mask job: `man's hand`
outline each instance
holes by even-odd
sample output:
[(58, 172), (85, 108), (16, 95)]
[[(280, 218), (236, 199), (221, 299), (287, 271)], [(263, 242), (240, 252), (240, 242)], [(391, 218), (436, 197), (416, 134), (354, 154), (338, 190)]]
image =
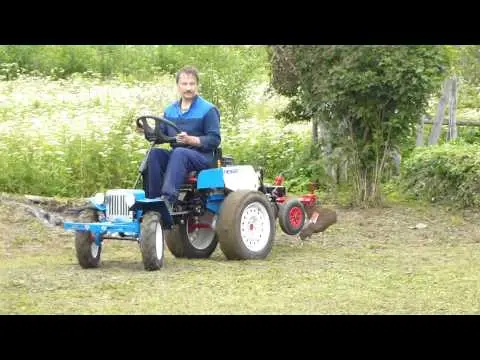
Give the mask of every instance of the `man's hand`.
[(198, 137), (189, 135), (185, 132), (182, 132), (176, 135), (176, 140), (179, 144), (180, 143), (188, 145), (196, 146), (200, 145), (200, 140)]

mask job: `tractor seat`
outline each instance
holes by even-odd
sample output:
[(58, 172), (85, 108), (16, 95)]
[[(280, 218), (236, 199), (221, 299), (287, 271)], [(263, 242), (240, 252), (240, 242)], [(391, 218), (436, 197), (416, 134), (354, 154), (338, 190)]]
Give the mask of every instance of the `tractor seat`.
[(185, 184), (195, 184), (197, 180), (196, 175), (197, 177), (198, 172), (196, 171), (192, 171), (188, 173), (186, 178), (185, 180)]
[[(210, 168), (215, 168), (234, 165), (233, 164), (233, 157), (226, 155), (228, 156), (222, 156), (222, 153), (220, 147), (215, 153), (214, 160)], [(198, 172), (196, 171), (192, 171), (187, 174), (184, 184), (184, 188), (186, 185), (187, 187), (196, 184)], [(220, 163), (219, 164), (218, 159), (220, 159)]]

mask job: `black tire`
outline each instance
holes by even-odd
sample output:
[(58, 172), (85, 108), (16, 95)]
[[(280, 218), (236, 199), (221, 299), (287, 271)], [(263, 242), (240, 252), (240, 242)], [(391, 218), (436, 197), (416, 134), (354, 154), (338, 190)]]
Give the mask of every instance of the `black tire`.
[(278, 216), (279, 224), (283, 232), (289, 235), (297, 235), (302, 229), (305, 223), (306, 219), (306, 214), (304, 206), (298, 199), (291, 199), (282, 204), (279, 207), (279, 211)]
[[(184, 224), (175, 225), (170, 231), (165, 232), (165, 241), (170, 252), (177, 258), (190, 258), (194, 259), (209, 258), (216, 248), (218, 243), (218, 237), (215, 230), (208, 231), (200, 228), (200, 230), (191, 235), (188, 231), (189, 222), (194, 221), (194, 217), (189, 215), (185, 220)], [(211, 222), (208, 220), (214, 220), (214, 215), (207, 212), (206, 214), (199, 218), (201, 224)]]
[[(225, 256), (230, 260), (264, 259), (268, 256), (272, 248), (275, 235), (275, 222), (274, 213), (270, 204), (266, 197), (260, 191), (240, 190), (231, 193), (226, 197), (223, 203), (217, 224), (217, 231), (220, 247)], [(247, 247), (248, 239), (242, 236), (242, 229), (244, 235), (248, 234), (247, 230), (254, 230), (252, 220), (259, 220), (261, 225), (268, 229), (268, 233), (251, 234), (255, 236)], [(258, 248), (252, 246), (255, 239), (261, 244)], [(249, 214), (243, 214), (246, 209)], [(247, 216), (242, 219), (243, 215)]]
[(143, 262), (145, 270), (150, 271), (158, 270), (162, 268), (164, 259), (164, 233), (161, 222), (161, 215), (157, 212), (150, 211), (145, 213), (141, 224), (140, 247)]
[(75, 242), (76, 254), (78, 262), (82, 268), (97, 268), (100, 264), (102, 245), (97, 246), (95, 242), (95, 238), (93, 234), (89, 231), (75, 231)]
[[(102, 245), (97, 246), (95, 242), (95, 236), (89, 231), (75, 231), (75, 243), (76, 255), (78, 262), (82, 268), (86, 269), (91, 268), (95, 268), (99, 266), (101, 257)], [(97, 211), (93, 209), (85, 209), (80, 215), (78, 219), (79, 222), (90, 223), (98, 221)]]
[(278, 217), (279, 212), (279, 208), (278, 204), (274, 202), (270, 202), (270, 206), (271, 205), (274, 216), (275, 221)]

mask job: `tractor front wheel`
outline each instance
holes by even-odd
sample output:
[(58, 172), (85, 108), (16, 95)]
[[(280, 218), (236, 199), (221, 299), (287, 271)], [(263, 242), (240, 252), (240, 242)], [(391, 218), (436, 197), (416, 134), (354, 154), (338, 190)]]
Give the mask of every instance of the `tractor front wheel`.
[[(75, 243), (76, 255), (78, 262), (82, 268), (86, 269), (91, 268), (95, 268), (99, 266), (101, 257), (102, 245), (97, 245), (95, 241), (95, 235), (90, 231), (75, 231)], [(79, 221), (86, 223), (92, 223), (98, 221), (98, 217), (97, 212), (93, 209), (86, 209), (79, 215)]]
[(76, 255), (79, 263), (82, 268), (94, 268), (98, 267), (100, 263), (100, 259), (101, 255), (102, 245), (97, 245), (95, 241), (95, 236), (89, 231), (75, 231), (75, 241)]
[(157, 212), (150, 211), (145, 213), (141, 224), (140, 245), (144, 267), (148, 271), (153, 271), (158, 270), (163, 266), (164, 254), (164, 234), (161, 222), (161, 215)]

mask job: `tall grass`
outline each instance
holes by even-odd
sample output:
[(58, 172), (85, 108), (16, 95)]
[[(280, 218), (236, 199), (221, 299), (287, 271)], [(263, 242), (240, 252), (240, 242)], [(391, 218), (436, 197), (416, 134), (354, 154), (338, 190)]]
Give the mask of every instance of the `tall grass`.
[(127, 81), (138, 81), (151, 82), (156, 76), (167, 75), (173, 76), (184, 65), (195, 65), (200, 71), (200, 87), (203, 94), (217, 105), (222, 113), (225, 126), (235, 129), (240, 116), (249, 107), (246, 101), (252, 88), (260, 82), (267, 80), (268, 64), (265, 46), (230, 46), (202, 45), (192, 46), (170, 45), (107, 45), (98, 46), (84, 45), (70, 46), (48, 45), (44, 46), (6, 45), (0, 47), (0, 80), (13, 80), (22, 74), (48, 76), (54, 79), (67, 79), (74, 74), (80, 74), (95, 78), (108, 79), (117, 78)]
[(243, 61), (248, 61), (252, 67), (256, 69), (259, 77), (265, 73), (259, 68), (265, 64), (265, 54), (262, 46), (241, 46), (233, 45), (227, 46), (199, 45), (79, 45), (1, 45), (0, 50), (0, 74), (5, 77), (14, 78), (21, 72), (34, 72), (59, 78), (66, 78), (75, 73), (85, 73), (98, 74), (105, 78), (120, 75), (140, 80), (147, 80), (160, 73), (167, 73), (172, 74), (185, 64), (193, 64), (202, 68), (215, 68), (220, 70), (234, 63), (239, 64)]
[(176, 96), (170, 79), (160, 78), (155, 82), (124, 83), (118, 80), (101, 80), (88, 79), (78, 76), (59, 81), (53, 81), (43, 78), (31, 78), (22, 76), (14, 80), (0, 83), (0, 144), (2, 151), (0, 155), (0, 186), (3, 191), (18, 193), (33, 193), (51, 196), (85, 196), (105, 187), (131, 187), (136, 178), (136, 169), (144, 154), (148, 145), (141, 135), (134, 132), (134, 120), (136, 116), (161, 113), (164, 106)]
[[(87, 196), (107, 188), (120, 187), (132, 187), (138, 174), (137, 169), (146, 152), (148, 144), (142, 135), (135, 132), (135, 117), (148, 114), (155, 115), (160, 114), (165, 106), (177, 97), (174, 81), (168, 76), (158, 77), (153, 81), (124, 82), (118, 79), (100, 79), (76, 75), (66, 79), (54, 80), (42, 77), (30, 77), (21, 75), (14, 80), (0, 82), (0, 191), (15, 193), (26, 193), (50, 196)], [(302, 124), (285, 127), (273, 118), (274, 110), (286, 103), (279, 97), (266, 97), (262, 86), (249, 94), (247, 108), (235, 131), (222, 121), (223, 153), (232, 155), (237, 163), (245, 163), (265, 167), (270, 178), (293, 167), (308, 142), (308, 126)]]

